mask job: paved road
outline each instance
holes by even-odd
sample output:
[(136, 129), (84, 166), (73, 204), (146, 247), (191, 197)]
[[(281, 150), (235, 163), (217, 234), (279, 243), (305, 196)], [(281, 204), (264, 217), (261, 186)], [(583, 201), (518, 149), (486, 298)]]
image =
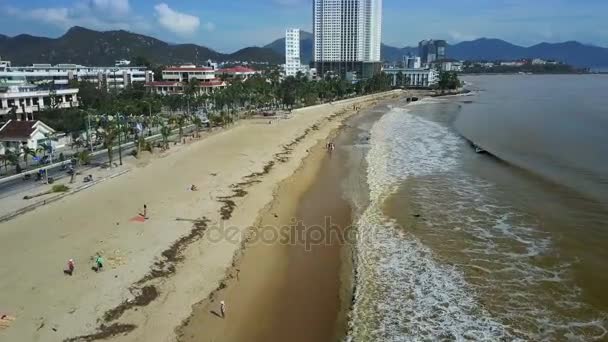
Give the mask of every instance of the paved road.
[[(30, 179), (25, 180), (21, 178), (9, 181), (0, 185), (0, 200), (24, 192), (32, 190), (38, 187), (42, 187), (44, 185), (41, 181), (36, 181), (36, 175), (31, 175)], [(84, 175), (89, 170), (98, 167), (98, 166), (108, 162), (107, 152), (102, 154), (92, 157), (90, 166), (84, 166), (77, 169), (77, 172)], [(56, 180), (62, 179), (70, 176), (67, 172), (68, 169), (66, 165), (65, 170), (60, 167), (55, 167), (47, 170), (49, 176)], [(126, 156), (133, 148), (123, 149), (123, 156)], [(118, 162), (118, 157), (115, 157), (115, 161)], [(117, 150), (113, 154), (118, 155)]]
[[(26, 180), (22, 177), (12, 180), (0, 182), (0, 200), (12, 196), (18, 195), (24, 192), (28, 192), (38, 187), (46, 185), (36, 180), (36, 176), (32, 174), (30, 179)], [(98, 166), (108, 162), (108, 158), (106, 150), (104, 149), (91, 157), (91, 165), (78, 168), (77, 172), (83, 175), (86, 175), (88, 170), (98, 167)], [(50, 168), (47, 168), (48, 175), (55, 180), (70, 177), (67, 173), (67, 166), (63, 169), (58, 166)], [(128, 155), (135, 147), (132, 142), (127, 142), (123, 147), (122, 151), (123, 157)], [(118, 164), (118, 148), (114, 148), (113, 153), (114, 156), (113, 161)], [(194, 130), (194, 126), (189, 126), (184, 129), (184, 135)], [(156, 141), (162, 139), (159, 135), (147, 138)], [(176, 134), (171, 137), (174, 138)]]

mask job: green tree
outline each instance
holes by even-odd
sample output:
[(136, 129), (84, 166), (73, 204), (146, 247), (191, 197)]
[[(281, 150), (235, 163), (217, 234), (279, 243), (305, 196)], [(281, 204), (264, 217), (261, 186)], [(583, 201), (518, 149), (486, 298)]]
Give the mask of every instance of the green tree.
[(24, 162), (25, 164), (25, 169), (29, 168), (28, 167), (28, 160), (30, 156), (32, 157), (36, 157), (36, 150), (33, 149), (25, 145), (24, 144), (21, 148), (22, 153)]
[(196, 137), (199, 138), (200, 136), (200, 131), (201, 131), (203, 127), (203, 123), (201, 118), (197, 116), (194, 116), (192, 121), (196, 128)]
[(138, 55), (131, 60), (131, 65), (136, 66), (144, 66), (148, 69), (152, 69), (152, 63), (145, 57), (141, 55)]
[(19, 155), (16, 153), (10, 150), (5, 150), (4, 154), (0, 155), (0, 162), (1, 160), (4, 165), (6, 174), (7, 172), (8, 174), (8, 165), (11, 164), (17, 166), (19, 163)]
[(396, 87), (403, 87), (405, 82), (405, 76), (402, 71), (398, 71), (400, 72), (396, 75)]
[(459, 80), (456, 72), (452, 72), (442, 71), (439, 74), (439, 79), (437, 85), (437, 86), (442, 92), (446, 90), (451, 90), (459, 88), (461, 84)]
[(166, 149), (164, 150), (169, 149), (169, 138), (171, 134), (171, 127), (163, 123), (160, 131), (163, 141), (163, 148)]
[(109, 161), (109, 167), (113, 167), (113, 151), (114, 145), (120, 134), (119, 127), (117, 123), (116, 118), (110, 117), (100, 119), (99, 126), (97, 131), (97, 135), (103, 143), (104, 148), (106, 148)]

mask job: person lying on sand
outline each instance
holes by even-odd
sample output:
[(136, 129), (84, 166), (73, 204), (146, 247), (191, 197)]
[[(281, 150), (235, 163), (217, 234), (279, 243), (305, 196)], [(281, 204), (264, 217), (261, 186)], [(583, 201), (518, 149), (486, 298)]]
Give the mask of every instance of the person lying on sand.
[(4, 313), (0, 314), (0, 330), (10, 327), (12, 323), (15, 319), (14, 317), (7, 315), (9, 314), (2, 314)]

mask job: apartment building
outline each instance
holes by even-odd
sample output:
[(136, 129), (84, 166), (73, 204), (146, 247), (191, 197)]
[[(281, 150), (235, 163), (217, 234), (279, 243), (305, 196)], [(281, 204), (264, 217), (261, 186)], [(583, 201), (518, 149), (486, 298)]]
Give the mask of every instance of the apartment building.
[(379, 72), (381, 59), (380, 52), (381, 44), (382, 0), (313, 0), (314, 59), (315, 67), (321, 76), (330, 71), (343, 77), (347, 74), (358, 74), (360, 78), (368, 78)]
[(57, 88), (65, 87), (73, 80), (91, 82), (104, 87), (110, 90), (114, 89), (118, 90), (123, 89), (135, 83), (144, 83), (154, 81), (154, 76), (153, 72), (145, 67), (127, 66), (95, 67), (85, 66), (74, 64), (59, 64), (55, 65), (47, 64), (34, 64), (30, 66), (11, 66), (9, 61), (4, 67), (0, 64), (0, 79), (4, 79), (8, 83), (15, 81), (20, 82), (24, 77), (28, 83), (36, 85), (47, 85), (51, 84)]

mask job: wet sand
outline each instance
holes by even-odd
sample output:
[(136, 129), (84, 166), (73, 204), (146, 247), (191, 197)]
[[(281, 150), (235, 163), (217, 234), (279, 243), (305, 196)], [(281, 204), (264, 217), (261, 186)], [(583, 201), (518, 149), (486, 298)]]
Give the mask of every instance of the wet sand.
[[(337, 340), (345, 328), (345, 312), (350, 302), (349, 292), (344, 296), (339, 296), (342, 287), (341, 272), (343, 267), (341, 245), (336, 233), (336, 239), (319, 243), (329, 223), (337, 233), (350, 224), (351, 211), (349, 205), (342, 197), (340, 183), (345, 170), (340, 167), (340, 154), (336, 151), (330, 155), (325, 149), (325, 141), (316, 145), (296, 173), (282, 183), (275, 194), (275, 199), (260, 218), (257, 231), (259, 235), (250, 242), (235, 268), (226, 288), (217, 292), (214, 297), (195, 306), (192, 316), (178, 332), (179, 341), (322, 341)], [(226, 303), (227, 311), (226, 317), (222, 319), (219, 314), (219, 303), (222, 299)], [(289, 232), (278, 237), (276, 232)], [(294, 219), (302, 223), (294, 225)], [(302, 234), (297, 237), (294, 232)]]
[[(347, 329), (347, 316), (352, 303), (353, 289), (353, 231), (350, 226), (353, 216), (352, 201), (359, 202), (366, 199), (352, 197), (367, 193), (366, 181), (360, 177), (365, 167), (362, 145), (367, 145), (368, 128), (388, 109), (383, 104), (352, 117), (326, 140), (318, 143), (295, 173), (280, 184), (274, 195), (274, 199), (259, 217), (254, 236), (236, 259), (226, 280), (210, 298), (195, 305), (191, 316), (178, 331), (178, 340), (183, 342), (198, 341), (334, 341), (344, 339)], [(330, 154), (325, 149), (325, 143), (335, 141), (337, 148)], [(220, 301), (226, 302), (226, 316), (222, 318), (220, 312)], [(278, 242), (275, 233), (279, 231)]]

